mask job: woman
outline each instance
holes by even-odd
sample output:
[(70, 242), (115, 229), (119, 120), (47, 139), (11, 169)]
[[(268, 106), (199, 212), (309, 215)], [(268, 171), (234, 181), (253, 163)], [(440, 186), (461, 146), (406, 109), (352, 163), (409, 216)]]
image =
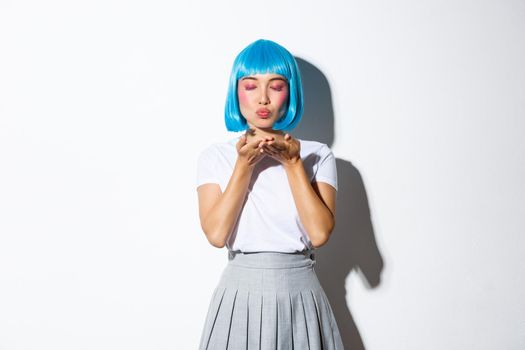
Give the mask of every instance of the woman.
[(300, 120), (303, 112), (303, 96), (301, 80), (296, 61), (286, 49), (275, 42), (261, 39), (247, 46), (235, 59), (230, 79), (225, 111), (225, 121), (227, 130), (244, 133), (226, 142), (213, 144), (202, 152), (198, 160), (197, 179), (200, 223), (207, 239), (213, 246), (221, 248), (226, 245), (229, 252), (228, 263), (212, 296), (201, 337), (199, 349), (317, 349), (322, 350), (343, 349), (340, 333), (330, 305), (316, 275), (314, 250), (326, 243), (334, 226), (337, 183), (335, 159), (329, 147), (322, 143), (294, 138), (287, 131), (292, 130)]

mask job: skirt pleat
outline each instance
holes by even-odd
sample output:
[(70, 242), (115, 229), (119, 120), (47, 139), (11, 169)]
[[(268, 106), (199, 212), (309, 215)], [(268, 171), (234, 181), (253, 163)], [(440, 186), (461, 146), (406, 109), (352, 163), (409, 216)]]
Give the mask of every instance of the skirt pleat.
[[(235, 300), (231, 323), (229, 340), (228, 344), (228, 348), (237, 349), (247, 349), (248, 331), (248, 325), (249, 327), (248, 318), (248, 302), (249, 292), (247, 291), (237, 290), (237, 295)], [(237, 334), (232, 334), (232, 330), (238, 330)]]
[(289, 292), (285, 292), (281, 293), (278, 292), (276, 295), (277, 307), (277, 326), (276, 324), (277, 332), (277, 339), (278, 349), (292, 349), (293, 343), (293, 337), (292, 326), (293, 324), (291, 312), (290, 296)]
[(230, 259), (211, 298), (200, 341), (199, 350), (316, 350), (343, 350), (341, 338), (332, 309), (314, 271), (315, 260), (305, 255), (271, 252), (259, 252), (261, 253), (240, 254)]
[(255, 293), (250, 293), (249, 297), (248, 306), (248, 335), (247, 349), (259, 349), (261, 340), (259, 335), (261, 334), (262, 316), (262, 295)]

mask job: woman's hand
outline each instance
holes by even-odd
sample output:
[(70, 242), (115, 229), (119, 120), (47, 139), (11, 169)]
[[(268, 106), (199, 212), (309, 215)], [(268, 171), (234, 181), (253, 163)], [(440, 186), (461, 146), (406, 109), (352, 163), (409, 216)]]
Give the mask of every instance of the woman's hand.
[(275, 140), (265, 140), (262, 144), (262, 149), (264, 153), (270, 156), (280, 162), (285, 166), (292, 165), (296, 164), (300, 159), (300, 143), (298, 139), (294, 138), (288, 133), (282, 138)]
[(268, 142), (274, 140), (274, 138), (269, 136), (261, 138), (252, 138), (248, 141), (248, 134), (243, 134), (240, 138), (236, 145), (238, 155), (238, 159), (246, 163), (250, 167), (254, 166), (263, 158), (267, 155), (262, 148), (263, 142)]

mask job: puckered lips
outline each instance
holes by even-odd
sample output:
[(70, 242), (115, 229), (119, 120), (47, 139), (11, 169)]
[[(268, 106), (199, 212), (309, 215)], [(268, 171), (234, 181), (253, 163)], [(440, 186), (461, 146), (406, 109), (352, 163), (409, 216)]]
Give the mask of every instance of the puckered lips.
[(268, 118), (270, 116), (271, 112), (269, 109), (262, 107), (264, 108), (259, 108), (256, 112), (256, 114), (260, 117), (264, 119)]

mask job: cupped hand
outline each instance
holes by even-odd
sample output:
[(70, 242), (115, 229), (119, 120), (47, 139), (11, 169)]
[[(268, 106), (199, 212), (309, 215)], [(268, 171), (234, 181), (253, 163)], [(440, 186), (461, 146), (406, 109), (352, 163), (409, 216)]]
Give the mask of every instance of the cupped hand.
[(266, 140), (262, 142), (262, 149), (264, 153), (270, 156), (278, 161), (284, 165), (292, 165), (296, 163), (300, 160), (300, 144), (299, 140), (293, 137), (288, 133), (284, 135), (284, 138), (280, 138), (275, 140)]
[(238, 158), (245, 162), (250, 166), (253, 166), (259, 162), (263, 158), (267, 155), (262, 148), (262, 143), (267, 142), (274, 140), (274, 137), (270, 137), (268, 136), (260, 138), (252, 138), (248, 139), (248, 134), (246, 133), (239, 138), (239, 140), (236, 145), (237, 152), (238, 154)]

